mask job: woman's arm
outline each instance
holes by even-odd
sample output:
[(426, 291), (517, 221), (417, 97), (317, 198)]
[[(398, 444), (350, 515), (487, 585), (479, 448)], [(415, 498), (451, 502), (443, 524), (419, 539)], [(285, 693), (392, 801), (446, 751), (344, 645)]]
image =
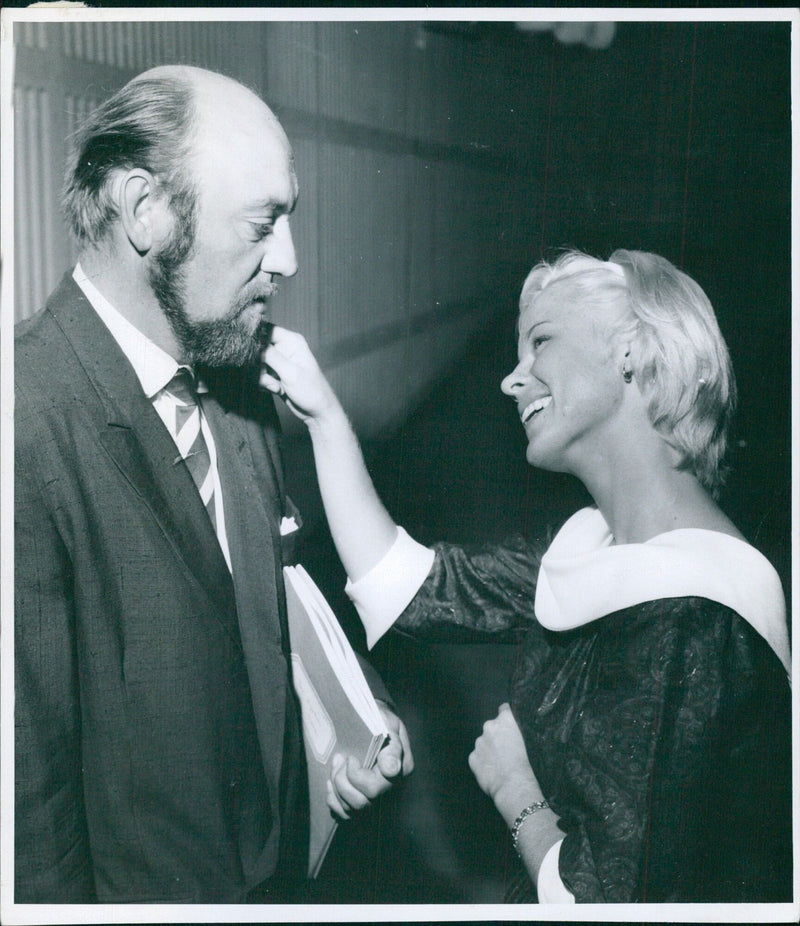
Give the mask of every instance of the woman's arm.
[(319, 486), (333, 540), (348, 576), (354, 583), (371, 570), (390, 549), (397, 535), (397, 528), (377, 495), (368, 472), (355, 434), (339, 401), (323, 374), (302, 335), (274, 326), (270, 343), (263, 356), (266, 367), (261, 376), (261, 385), (284, 398), (291, 411), (307, 425), (312, 441)]
[[(503, 703), (496, 718), (486, 722), (469, 758), (469, 765), (483, 791), (491, 797), (514, 837), (516, 849), (533, 883), (537, 885), (542, 864), (549, 851), (565, 837), (559, 826), (559, 818), (547, 804), (538, 781), (529, 761), (523, 738), (509, 705)], [(569, 896), (563, 886), (559, 885), (566, 900)]]
[(265, 388), (282, 397), (295, 415), (306, 423), (312, 440), (321, 494), (333, 539), (350, 581), (347, 589), (364, 624), (370, 648), (401, 615), (404, 630), (430, 638), (452, 639), (452, 634), (499, 634), (532, 623), (533, 601), (541, 551), (514, 537), (507, 544), (471, 549), (437, 545), (437, 553), (416, 543), (397, 527), (378, 498), (366, 468), (357, 439), (338, 400), (301, 335), (276, 327), (264, 356), (265, 368), (259, 381)]

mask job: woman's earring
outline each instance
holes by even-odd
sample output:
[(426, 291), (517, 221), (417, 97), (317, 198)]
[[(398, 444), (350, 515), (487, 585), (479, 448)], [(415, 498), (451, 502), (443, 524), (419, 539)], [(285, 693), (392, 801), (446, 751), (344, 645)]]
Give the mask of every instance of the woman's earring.
[(623, 367), (622, 372), (623, 378), (626, 383), (631, 383), (633, 376), (633, 372), (626, 357)]

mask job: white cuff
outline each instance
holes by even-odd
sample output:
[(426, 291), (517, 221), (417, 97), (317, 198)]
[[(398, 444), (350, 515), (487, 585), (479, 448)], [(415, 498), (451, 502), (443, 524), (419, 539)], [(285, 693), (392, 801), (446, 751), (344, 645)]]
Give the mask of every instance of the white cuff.
[(539, 903), (556, 904), (575, 904), (575, 897), (565, 886), (560, 876), (559, 869), (559, 858), (562, 839), (551, 847), (546, 854), (540, 867), (537, 880), (537, 891)]
[(355, 582), (348, 580), (345, 589), (356, 608), (366, 631), (367, 646), (371, 649), (393, 624), (415, 595), (427, 577), (434, 562), (435, 552), (415, 541), (398, 525), (396, 538), (392, 546), (380, 561), (365, 575)]

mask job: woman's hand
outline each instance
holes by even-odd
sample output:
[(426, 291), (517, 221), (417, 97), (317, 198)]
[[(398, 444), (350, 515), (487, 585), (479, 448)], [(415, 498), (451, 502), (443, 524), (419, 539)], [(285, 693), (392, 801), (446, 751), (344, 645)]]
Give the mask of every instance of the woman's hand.
[[(532, 804), (543, 800), (543, 794), (529, 761), (521, 733), (508, 704), (500, 705), (498, 717), (485, 723), (482, 735), (477, 739), (474, 750), (469, 757), (469, 764), (481, 788), (491, 797), (510, 829), (522, 810)], [(547, 852), (564, 836), (558, 824), (559, 818), (548, 806), (529, 816), (518, 834), (517, 849), (532, 881), (537, 884), (539, 871)]]
[(307, 424), (342, 412), (338, 399), (321, 370), (305, 339), (301, 334), (276, 326), (271, 326), (270, 342), (262, 354), (262, 371), (259, 378), (259, 384), (273, 393), (282, 396), (293, 413)]
[(482, 735), (476, 740), (475, 747), (468, 760), (471, 769), (483, 791), (492, 798), (500, 812), (510, 826), (522, 808), (535, 801), (543, 799), (542, 791), (531, 766), (520, 730), (508, 704), (504, 703), (500, 707), (497, 717), (484, 723)]
[(331, 533), (341, 560), (350, 579), (355, 582), (367, 573), (390, 549), (397, 536), (397, 528), (378, 498), (363, 459), (357, 438), (338, 399), (319, 367), (303, 336), (273, 325), (268, 344), (262, 355), (263, 368), (259, 380), (261, 386), (284, 398), (291, 411), (307, 425), (312, 443), (319, 487)]

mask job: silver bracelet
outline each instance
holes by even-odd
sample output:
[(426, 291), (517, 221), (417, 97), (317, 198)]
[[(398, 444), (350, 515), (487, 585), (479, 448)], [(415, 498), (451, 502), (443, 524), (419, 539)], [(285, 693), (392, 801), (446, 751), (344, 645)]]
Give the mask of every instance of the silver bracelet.
[(512, 844), (518, 855), (521, 855), (518, 843), (520, 829), (529, 816), (542, 809), (549, 808), (549, 803), (545, 800), (540, 800), (532, 803), (522, 810), (515, 820), (511, 828), (511, 832)]

